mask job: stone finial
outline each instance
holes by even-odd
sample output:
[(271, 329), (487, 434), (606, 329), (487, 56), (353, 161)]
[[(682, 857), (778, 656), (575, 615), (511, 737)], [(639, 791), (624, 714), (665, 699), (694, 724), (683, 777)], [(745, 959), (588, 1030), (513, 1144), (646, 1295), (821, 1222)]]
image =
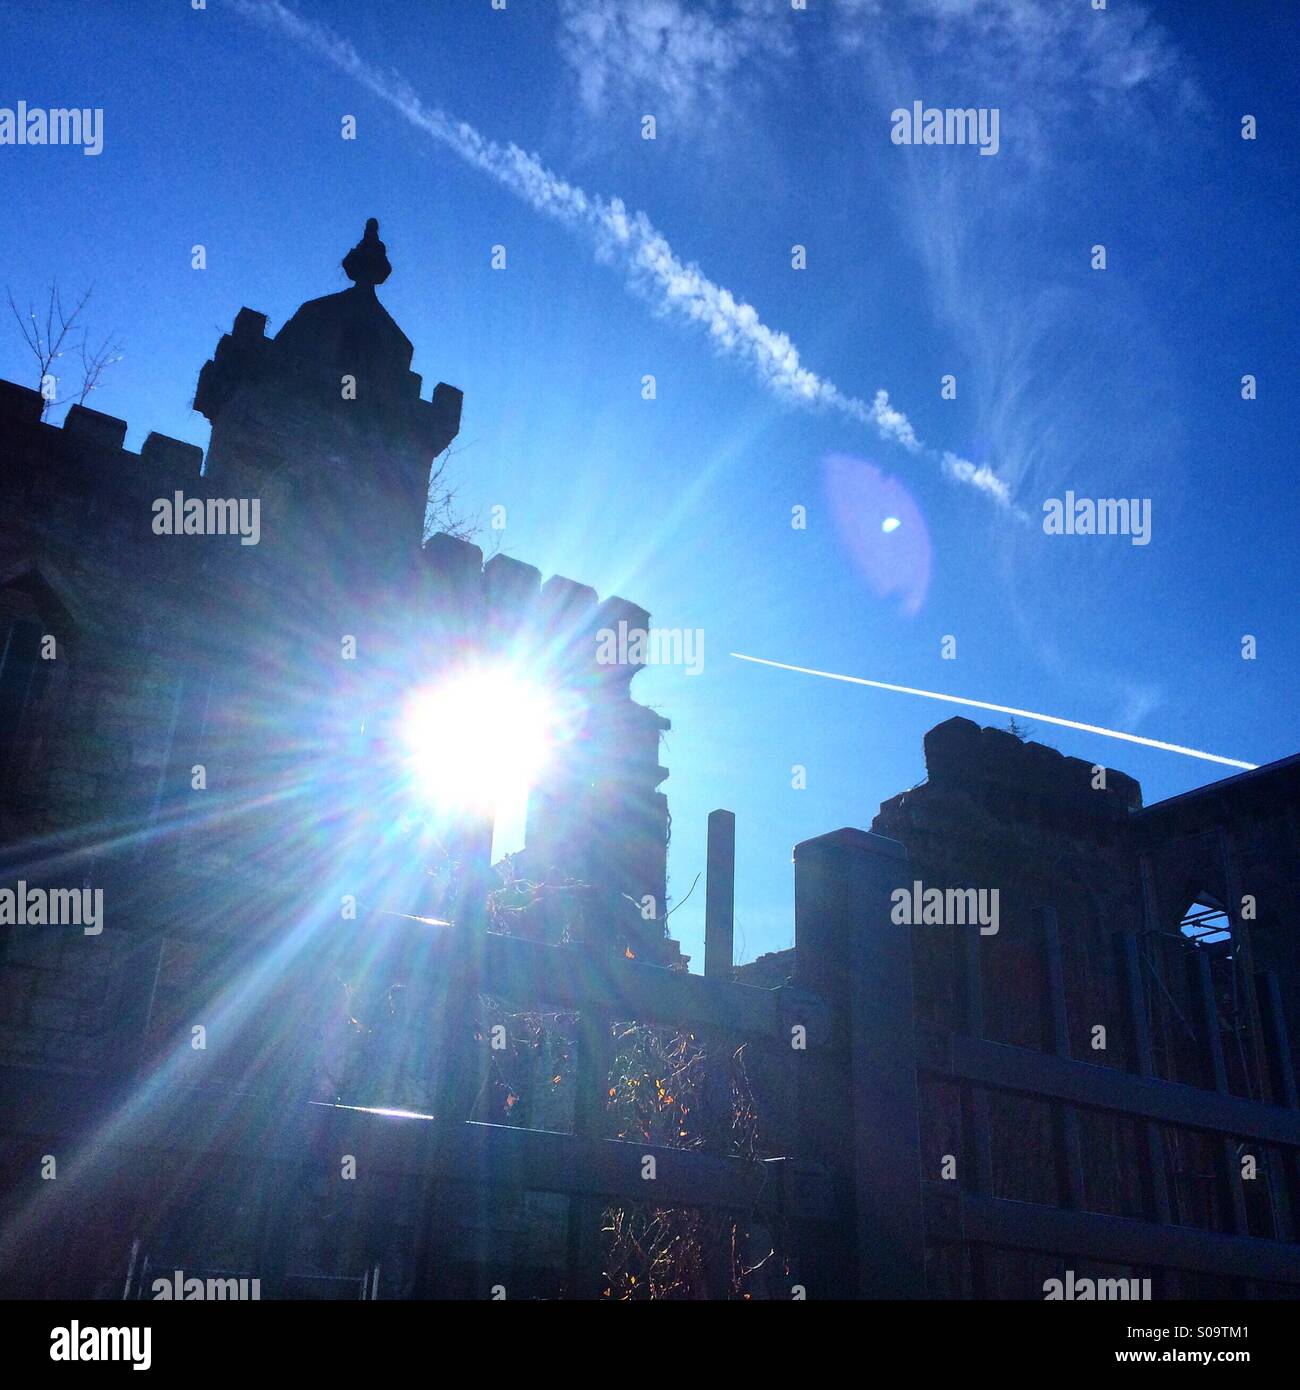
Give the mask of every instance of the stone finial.
[(383, 283), (391, 273), (391, 265), (387, 257), (385, 244), (379, 239), (377, 218), (369, 218), (367, 222), (362, 240), (348, 252), (342, 262), (342, 267), (349, 279), (359, 286), (366, 285), (373, 287)]

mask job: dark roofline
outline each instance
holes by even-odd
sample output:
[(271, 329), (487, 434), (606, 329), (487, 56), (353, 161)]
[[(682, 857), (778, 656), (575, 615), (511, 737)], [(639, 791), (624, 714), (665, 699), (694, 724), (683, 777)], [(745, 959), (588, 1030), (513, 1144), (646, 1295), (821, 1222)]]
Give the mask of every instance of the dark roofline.
[(1146, 806), (1133, 814), (1139, 819), (1149, 817), (1155, 813), (1183, 807), (1199, 800), (1205, 801), (1226, 793), (1234, 793), (1250, 784), (1277, 777), (1293, 769), (1300, 771), (1300, 752), (1276, 761), (1247, 770)]

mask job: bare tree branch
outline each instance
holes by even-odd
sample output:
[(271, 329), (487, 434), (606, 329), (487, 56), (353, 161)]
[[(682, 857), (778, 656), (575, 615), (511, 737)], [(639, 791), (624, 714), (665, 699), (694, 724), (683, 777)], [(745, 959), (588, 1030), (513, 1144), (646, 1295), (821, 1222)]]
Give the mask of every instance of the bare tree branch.
[(123, 358), (123, 343), (109, 334), (97, 350), (91, 352), (88, 341), (84, 335), (80, 347), (83, 376), (78, 403), (84, 404), (89, 395), (98, 388), (103, 372)]
[(81, 404), (99, 385), (104, 372), (122, 358), (122, 344), (110, 333), (97, 350), (91, 350), (88, 331), (80, 322), (82, 313), (93, 292), (93, 285), (84, 291), (70, 311), (65, 310), (56, 282), (51, 282), (42, 325), (35, 305), (30, 303), (25, 316), (18, 308), (11, 289), (7, 289), (8, 302), (26, 345), (37, 363), (37, 388), (44, 400), (42, 416), (47, 413), (51, 405), (62, 403), (48, 386), (51, 381), (58, 382), (53, 369), (66, 352), (75, 350), (82, 361), (82, 375), (77, 400)]
[(442, 531), (460, 540), (472, 540), (480, 529), (477, 522), (463, 515), (457, 508), (458, 490), (452, 483), (449, 473), (453, 460), (469, 446), (454, 447), (450, 444), (436, 460), (430, 475), (427, 496), (425, 537)]

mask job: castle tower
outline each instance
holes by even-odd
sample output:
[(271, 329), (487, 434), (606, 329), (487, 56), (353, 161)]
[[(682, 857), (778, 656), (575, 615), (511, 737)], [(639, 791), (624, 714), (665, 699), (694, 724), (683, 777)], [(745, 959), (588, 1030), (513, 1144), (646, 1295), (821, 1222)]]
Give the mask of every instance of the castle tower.
[(352, 288), (303, 303), (273, 338), (266, 335), (266, 316), (244, 307), (200, 374), (194, 405), (213, 425), (206, 470), (210, 493), (261, 499), (263, 545), (301, 554), (304, 542), (334, 557), (356, 556), (371, 577), (389, 561), (409, 560), (421, 543), (431, 464), (459, 431), (462, 392), (440, 382), (428, 401), (421, 397), (421, 377), (409, 370), (414, 347), (380, 302), (375, 290), (392, 271), (373, 217), (360, 241), (341, 262)]
[[(262, 535), (257, 546), (212, 548), (200, 590), (213, 596), (218, 611), (199, 637), (211, 647), (204, 691), (231, 752), (228, 779), (250, 802), (277, 776), (286, 792), (266, 805), (264, 843), (276, 844), (275, 823), (292, 789), (307, 780), (314, 808), (329, 803), (372, 828), (370, 862), (393, 862), (382, 874), (400, 907), (411, 908), (401, 867), (409, 852), (392, 835), (387, 766), (376, 758), (401, 744), (397, 720), (409, 694), (478, 659), (511, 652), (582, 711), (581, 735), (563, 749), (530, 799), (526, 867), (535, 879), (582, 885), (587, 937), (599, 931), (644, 960), (663, 957), (668, 817), (658, 745), (667, 721), (632, 700), (629, 688), (636, 666), (600, 667), (596, 660), (598, 631), (620, 622), (645, 628), (647, 612), (558, 576), (542, 586), (537, 572), (499, 556), (484, 569), (479, 548), (442, 534), (422, 543), (430, 467), (459, 431), (462, 394), (440, 383), (427, 401), (411, 369), (413, 346), (377, 298), (392, 269), (373, 218), (341, 264), (353, 287), (303, 304), (271, 338), (263, 315), (244, 308), (200, 375), (194, 404), (213, 424), (203, 486), (209, 496), (260, 499)], [(462, 835), (440, 827), (439, 836), (486, 859), (490, 840), (476, 823)], [(340, 642), (355, 635), (355, 659), (340, 659)]]

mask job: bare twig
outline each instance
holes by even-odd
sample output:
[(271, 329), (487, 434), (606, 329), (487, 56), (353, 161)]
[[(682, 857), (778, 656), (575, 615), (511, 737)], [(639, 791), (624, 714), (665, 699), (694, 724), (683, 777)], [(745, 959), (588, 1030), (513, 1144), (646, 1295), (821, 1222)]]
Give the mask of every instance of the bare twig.
[(480, 529), (476, 523), (463, 515), (457, 508), (458, 489), (452, 484), (449, 474), (453, 461), (468, 445), (457, 447), (452, 443), (437, 458), (430, 475), (427, 493), (426, 538), (440, 531), (462, 540), (472, 540)]
[(80, 348), (83, 377), (78, 399), (78, 404), (84, 404), (89, 395), (98, 388), (103, 372), (123, 359), (122, 342), (110, 334), (94, 352), (90, 350), (87, 338), (83, 336)]
[(57, 381), (53, 369), (67, 351), (76, 350), (82, 365), (81, 383), (75, 399), (82, 404), (99, 385), (104, 372), (122, 358), (122, 343), (110, 333), (98, 348), (91, 350), (87, 329), (80, 322), (82, 313), (93, 292), (93, 285), (85, 290), (69, 312), (65, 308), (56, 282), (51, 282), (42, 323), (34, 304), (29, 303), (26, 314), (19, 310), (11, 289), (7, 289), (8, 302), (26, 345), (36, 361), (37, 375), (36, 385), (44, 400), (42, 416), (55, 404), (61, 403), (49, 385)]

